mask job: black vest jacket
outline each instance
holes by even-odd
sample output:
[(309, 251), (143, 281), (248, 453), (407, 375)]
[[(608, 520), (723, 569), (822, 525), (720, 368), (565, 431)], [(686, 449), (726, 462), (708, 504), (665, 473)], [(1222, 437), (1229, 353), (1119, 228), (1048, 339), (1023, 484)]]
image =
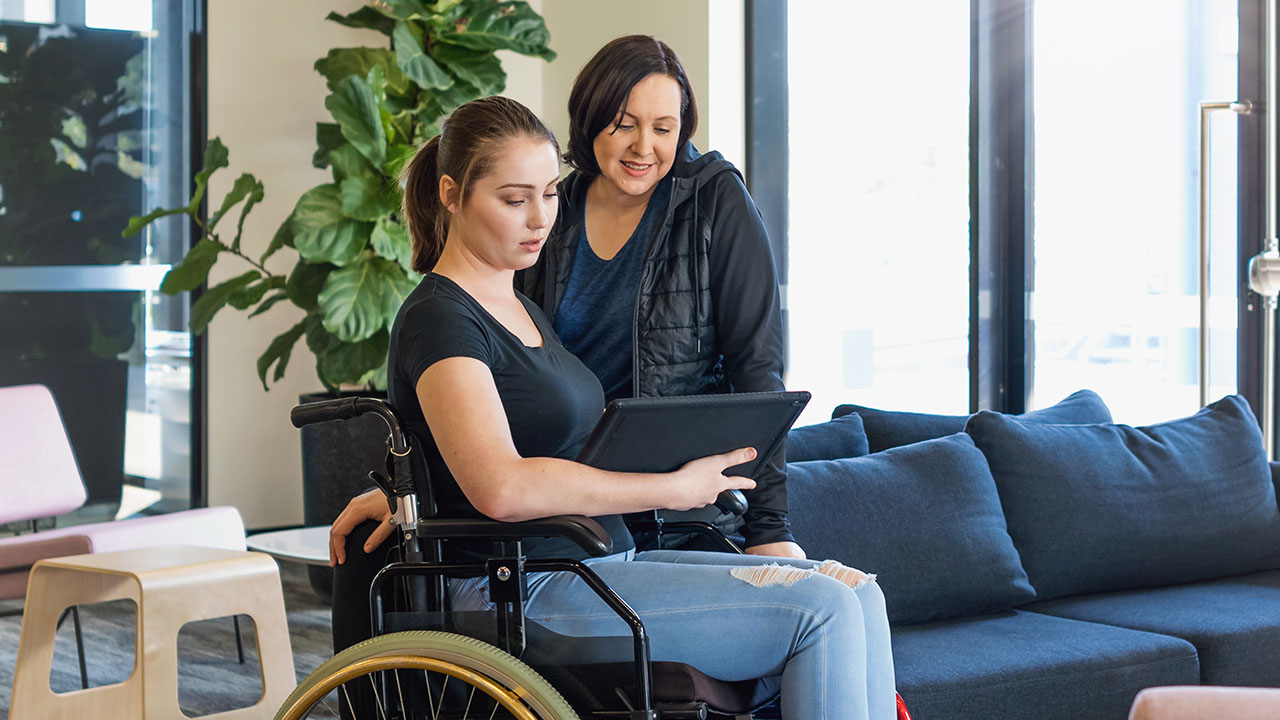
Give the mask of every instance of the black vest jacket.
[[(747, 392), (783, 390), (783, 339), (777, 277), (766, 230), (737, 170), (716, 151), (700, 155), (687, 143), (670, 173), (673, 185), (670, 200), (646, 254), (634, 310), (633, 393), (634, 397), (688, 395), (715, 392)], [(568, 285), (584, 213), (586, 191), (592, 180), (574, 171), (561, 184), (559, 215), (536, 266), (522, 272), (516, 286), (553, 318)], [(747, 495), (750, 505), (743, 529), (749, 546), (791, 539), (787, 521), (782, 452), (778, 454)]]

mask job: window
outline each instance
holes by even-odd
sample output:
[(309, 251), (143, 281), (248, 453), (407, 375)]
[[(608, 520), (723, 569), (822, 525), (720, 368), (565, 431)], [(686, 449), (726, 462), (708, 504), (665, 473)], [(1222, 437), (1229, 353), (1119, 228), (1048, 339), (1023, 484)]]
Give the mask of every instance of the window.
[(162, 295), (156, 290), (170, 263), (183, 256), (189, 231), (179, 218), (137, 237), (120, 237), (129, 217), (157, 206), (176, 206), (188, 197), (193, 129), (190, 34), (198, 27), (196, 3), (141, 0), (85, 0), (67, 3), (42, 0), (0, 3), (0, 337), (0, 385), (39, 383), (50, 386), (60, 406), (91, 499), (83, 516), (185, 508), (201, 502), (193, 487), (197, 445), (192, 442), (197, 363), (186, 325), (187, 299)]
[[(788, 79), (789, 87), (789, 210), (787, 299), (789, 330), (788, 387), (814, 393), (805, 420), (817, 421), (841, 401), (908, 410), (964, 413), (968, 406), (968, 262), (969, 9), (962, 3), (940, 0), (918, 3), (852, 3), (841, 0), (814, 0), (789, 3)], [(841, 42), (812, 41), (814, 23), (841, 28)]]

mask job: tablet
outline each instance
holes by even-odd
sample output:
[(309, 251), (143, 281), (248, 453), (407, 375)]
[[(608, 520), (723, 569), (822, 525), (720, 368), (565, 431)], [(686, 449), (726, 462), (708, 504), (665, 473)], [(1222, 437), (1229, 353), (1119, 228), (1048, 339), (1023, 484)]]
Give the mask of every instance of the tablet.
[(753, 447), (758, 451), (755, 460), (725, 470), (726, 474), (754, 478), (783, 441), (787, 433), (811, 397), (809, 392), (795, 391), (620, 399), (609, 403), (578, 457), (578, 461), (605, 470), (629, 472), (667, 472), (675, 470), (691, 460), (744, 447)]

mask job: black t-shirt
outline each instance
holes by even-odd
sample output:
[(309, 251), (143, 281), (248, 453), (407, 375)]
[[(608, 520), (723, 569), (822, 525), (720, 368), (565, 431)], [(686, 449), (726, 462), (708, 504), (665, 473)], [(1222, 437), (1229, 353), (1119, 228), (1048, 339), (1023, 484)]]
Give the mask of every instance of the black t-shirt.
[[(596, 377), (558, 341), (546, 317), (532, 301), (518, 295), (544, 339), (541, 347), (527, 347), (451, 279), (432, 273), (426, 276), (401, 306), (391, 331), (388, 366), (389, 399), (422, 449), (441, 517), (483, 517), (463, 495), (435, 445), (416, 394), (416, 385), (423, 372), (438, 361), (455, 356), (479, 359), (490, 369), (509, 423), (514, 446), (522, 457), (576, 458), (604, 407), (603, 393)], [(562, 538), (529, 539), (523, 547), (530, 557), (583, 558), (587, 556), (576, 544)], [(595, 518), (613, 538), (615, 552), (629, 549), (633, 542), (619, 515)], [(458, 548), (487, 552), (490, 548), (474, 546)]]

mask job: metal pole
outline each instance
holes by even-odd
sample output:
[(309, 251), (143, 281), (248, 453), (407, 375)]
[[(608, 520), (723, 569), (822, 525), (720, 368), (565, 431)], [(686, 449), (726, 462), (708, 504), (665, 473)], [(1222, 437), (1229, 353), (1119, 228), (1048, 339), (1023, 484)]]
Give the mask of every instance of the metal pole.
[(1248, 101), (1233, 102), (1200, 102), (1199, 107), (1199, 225), (1198, 266), (1199, 323), (1198, 368), (1199, 404), (1202, 407), (1208, 404), (1209, 385), (1209, 329), (1208, 312), (1210, 296), (1209, 274), (1210, 188), (1209, 176), (1211, 167), (1211, 155), (1209, 139), (1209, 120), (1212, 113), (1227, 110), (1240, 114), (1249, 114), (1252, 110), (1252, 104)]
[[(1264, 154), (1266, 160), (1265, 183), (1266, 230), (1267, 252), (1273, 255), (1279, 254), (1277, 247), (1277, 201), (1275, 192), (1277, 165), (1277, 116), (1276, 109), (1278, 105), (1276, 63), (1277, 59), (1277, 0), (1271, 0), (1267, 5), (1265, 16), (1266, 40), (1266, 140)], [(1271, 291), (1264, 299), (1264, 327), (1263, 348), (1264, 356), (1262, 386), (1262, 431), (1265, 450), (1269, 460), (1274, 458), (1275, 420), (1275, 371), (1277, 294)]]
[(1274, 459), (1275, 429), (1275, 371), (1277, 295), (1280, 291), (1280, 245), (1277, 241), (1276, 173), (1277, 169), (1277, 77), (1276, 73), (1277, 37), (1277, 0), (1271, 0), (1264, 9), (1266, 70), (1265, 135), (1266, 139), (1263, 150), (1265, 161), (1264, 185), (1265, 227), (1265, 250), (1251, 259), (1249, 267), (1249, 287), (1262, 297), (1264, 323), (1262, 343), (1263, 361), (1260, 418), (1262, 434), (1268, 459)]

